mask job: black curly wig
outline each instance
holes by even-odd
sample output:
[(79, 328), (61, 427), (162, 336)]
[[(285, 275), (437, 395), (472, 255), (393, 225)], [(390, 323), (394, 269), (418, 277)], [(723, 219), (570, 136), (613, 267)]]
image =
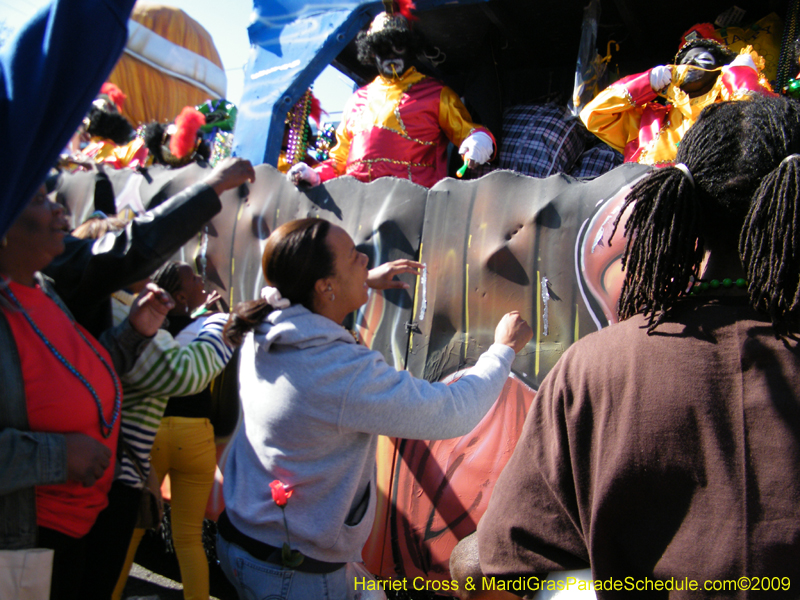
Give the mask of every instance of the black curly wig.
[(361, 31), (356, 38), (357, 58), (364, 65), (375, 66), (376, 55), (384, 56), (391, 53), (393, 47), (405, 47), (409, 57), (413, 57), (421, 45), (420, 37), (410, 29), (405, 18), (399, 15), (395, 15), (388, 18), (384, 24), (378, 31)]
[(153, 158), (154, 163), (159, 164), (166, 164), (161, 148), (162, 142), (166, 132), (167, 125), (157, 122), (152, 122), (145, 125), (142, 132), (145, 144), (150, 154)]
[(99, 137), (111, 140), (118, 145), (124, 145), (131, 141), (135, 135), (135, 130), (126, 118), (121, 114), (114, 112), (108, 112), (93, 106), (92, 106), (88, 114), (88, 124), (86, 130), (92, 137)]
[(162, 147), (165, 142), (165, 138), (168, 125), (154, 121), (145, 125), (142, 131), (142, 135), (146, 146), (150, 154), (153, 158), (153, 163), (175, 167), (184, 165), (192, 161), (196, 161), (209, 162), (211, 155), (211, 149), (209, 145), (205, 140), (201, 140), (194, 152), (183, 160), (179, 160), (172, 156), (165, 156)]

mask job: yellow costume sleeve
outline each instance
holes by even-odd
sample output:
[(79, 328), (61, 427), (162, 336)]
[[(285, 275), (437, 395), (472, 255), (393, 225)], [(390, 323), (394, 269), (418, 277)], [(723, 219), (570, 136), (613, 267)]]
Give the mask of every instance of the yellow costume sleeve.
[(644, 73), (625, 78), (605, 89), (586, 105), (580, 114), (580, 118), (589, 130), (617, 151), (624, 153), (625, 146), (630, 142), (637, 139), (640, 127), (643, 105), (647, 102), (655, 99), (656, 95), (649, 86), (649, 71)]
[(471, 116), (464, 105), (454, 91), (448, 87), (443, 87), (440, 97), (439, 125), (449, 140), (458, 148), (465, 139), (475, 130), (483, 131), (490, 135), (494, 143), (494, 138), (490, 132), (484, 127), (477, 125), (471, 121)]
[(355, 94), (346, 103), (342, 114), (343, 117), (335, 132), (337, 143), (331, 148), (328, 159), (318, 164), (314, 168), (320, 175), (323, 182), (345, 174), (350, 148), (352, 137), (352, 133), (348, 126), (348, 119), (352, 112), (352, 105), (355, 100)]
[(351, 140), (352, 136), (347, 127), (347, 121), (343, 120), (336, 129), (336, 135), (337, 143), (331, 150), (329, 154), (329, 159), (325, 162), (331, 165), (337, 175), (345, 175), (346, 169), (347, 159), (349, 155)]
[(286, 158), (286, 153), (282, 150), (279, 155), (277, 165), (277, 170), (282, 173), (287, 173), (291, 166), (288, 162)]
[(115, 148), (112, 153), (114, 160), (114, 164), (119, 168), (128, 166), (136, 158), (143, 164), (148, 154), (145, 146), (144, 139), (137, 138), (129, 143)]

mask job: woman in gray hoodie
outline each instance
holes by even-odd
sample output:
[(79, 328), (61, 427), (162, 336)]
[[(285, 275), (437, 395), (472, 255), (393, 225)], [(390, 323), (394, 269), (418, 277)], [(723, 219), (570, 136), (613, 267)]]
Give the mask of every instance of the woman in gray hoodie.
[[(241, 345), (239, 379), (244, 421), (230, 444), (223, 487), (226, 509), (219, 519), (218, 553), (222, 567), (241, 598), (270, 597), (287, 599), (344, 598), (353, 582), (346, 579), (344, 565), (361, 559), (361, 550), (370, 533), (376, 509), (375, 454), (378, 434), (409, 439), (445, 439), (461, 436), (472, 430), (496, 400), (509, 374), (514, 355), (532, 338), (532, 330), (516, 311), (505, 315), (496, 328), (495, 341), (468, 373), (452, 384), (430, 383), (388, 365), (381, 354), (358, 343), (355, 336), (341, 325), (346, 316), (367, 302), (368, 288), (385, 289), (404, 285), (391, 279), (398, 273), (418, 272), (422, 264), (404, 259), (367, 271), (367, 256), (357, 250), (350, 236), (342, 229), (322, 219), (303, 219), (280, 226), (268, 239), (261, 261), (267, 284), (260, 300), (238, 304), (225, 329), (230, 342)], [(281, 481), (292, 500), (280, 507), (281, 496), (270, 494), (270, 482)], [(290, 547), (282, 548), (289, 535)]]

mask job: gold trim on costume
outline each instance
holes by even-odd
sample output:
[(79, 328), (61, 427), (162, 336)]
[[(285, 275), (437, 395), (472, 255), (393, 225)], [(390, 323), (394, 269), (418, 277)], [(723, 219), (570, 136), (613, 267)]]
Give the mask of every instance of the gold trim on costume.
[(664, 162), (671, 163), (675, 160), (665, 161), (655, 161), (648, 163), (643, 162), (651, 153), (655, 153), (656, 147), (664, 132), (670, 128), (670, 119), (668, 113), (665, 119), (657, 134), (654, 137), (642, 150), (637, 161), (641, 164), (653, 164), (651, 165), (666, 163)]
[(361, 164), (367, 164), (369, 165), (375, 163), (386, 162), (399, 165), (406, 165), (410, 167), (433, 167), (433, 163), (416, 163), (409, 161), (404, 161), (388, 158), (378, 158), (374, 159), (359, 159), (352, 162), (348, 165), (348, 172), (350, 167)]
[(629, 90), (623, 86), (614, 86), (615, 88), (620, 90), (621, 94), (628, 102), (631, 106), (636, 107), (637, 105), (632, 96)]

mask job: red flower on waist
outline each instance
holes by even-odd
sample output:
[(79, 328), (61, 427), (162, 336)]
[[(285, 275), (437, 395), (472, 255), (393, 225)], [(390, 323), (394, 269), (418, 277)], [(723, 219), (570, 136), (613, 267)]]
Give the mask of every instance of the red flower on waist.
[(304, 559), (303, 554), (297, 550), (292, 550), (290, 541), (288, 523), (286, 519), (285, 506), (294, 491), (287, 490), (284, 484), (278, 480), (274, 480), (270, 485), (273, 500), (282, 510), (284, 525), (287, 536), (287, 540), (283, 545), (281, 555), (283, 566), (294, 569), (302, 563)]
[(286, 489), (285, 485), (280, 480), (274, 480), (270, 485), (273, 501), (280, 507), (285, 507), (293, 492)]

